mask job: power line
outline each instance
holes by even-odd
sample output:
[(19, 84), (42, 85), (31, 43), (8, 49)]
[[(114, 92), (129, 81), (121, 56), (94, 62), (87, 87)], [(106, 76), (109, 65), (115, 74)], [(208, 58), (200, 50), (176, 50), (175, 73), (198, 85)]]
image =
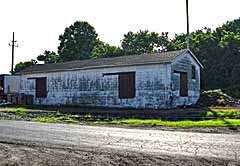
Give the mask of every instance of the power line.
[(13, 72), (14, 68), (14, 48), (19, 46), (16, 44), (17, 42), (14, 38), (14, 31), (13, 33), (13, 38), (11, 42), (10, 44), (9, 42), (9, 46), (13, 47), (12, 48), (12, 58), (11, 71), (12, 76), (14, 72), (14, 70)]
[(189, 29), (189, 17), (188, 4), (188, 0), (186, 0), (186, 10), (187, 24), (187, 37), (186, 41), (187, 45), (187, 49), (190, 49), (190, 42)]

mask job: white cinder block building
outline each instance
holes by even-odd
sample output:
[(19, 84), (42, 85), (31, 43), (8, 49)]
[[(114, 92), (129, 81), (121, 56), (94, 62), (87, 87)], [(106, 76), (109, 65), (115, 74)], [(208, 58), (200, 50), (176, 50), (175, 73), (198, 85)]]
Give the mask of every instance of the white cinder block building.
[(105, 58), (93, 60), (83, 60), (52, 64), (38, 65), (28, 68), (19, 73), (19, 93), (30, 94), (34, 96), (34, 104), (49, 105), (70, 105), (91, 106), (114, 107), (151, 108), (151, 109), (166, 108), (172, 108), (178, 106), (195, 104), (200, 96), (200, 74), (201, 64), (190, 50), (181, 50), (172, 52), (126, 56), (110, 58)]

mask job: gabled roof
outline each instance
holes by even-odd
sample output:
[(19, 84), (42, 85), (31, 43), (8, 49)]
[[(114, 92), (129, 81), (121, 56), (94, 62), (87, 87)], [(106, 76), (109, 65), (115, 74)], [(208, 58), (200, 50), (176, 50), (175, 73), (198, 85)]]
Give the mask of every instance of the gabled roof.
[(128, 66), (145, 65), (150, 64), (157, 64), (170, 63), (178, 56), (183, 54), (187, 52), (189, 52), (200, 66), (202, 67), (201, 63), (196, 58), (191, 51), (185, 49), (185, 50), (174, 51), (170, 52), (159, 53), (147, 54), (138, 55), (124, 56), (108, 58), (91, 59), (87, 60), (79, 60), (66, 62), (62, 63), (46, 64), (37, 65), (29, 67), (23, 70), (19, 73), (17, 74), (29, 74), (36, 73), (55, 72), (59, 71), (78, 70), (88, 69), (101, 68), (113, 67)]
[(200, 66), (203, 70), (204, 67), (201, 63), (196, 57), (191, 50), (187, 49), (189, 50), (186, 50), (186, 52), (190, 53), (190, 54), (193, 58)]

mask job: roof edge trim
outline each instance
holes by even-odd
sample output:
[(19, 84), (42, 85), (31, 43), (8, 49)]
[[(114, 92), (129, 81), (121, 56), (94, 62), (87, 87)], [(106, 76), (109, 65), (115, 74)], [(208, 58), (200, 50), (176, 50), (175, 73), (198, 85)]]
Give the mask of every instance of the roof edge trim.
[(159, 62), (153, 62), (143, 63), (139, 63), (124, 65), (107, 65), (97, 66), (85, 67), (79, 68), (65, 69), (51, 70), (43, 72), (39, 71), (35, 72), (21, 72), (17, 73), (18, 75), (31, 74), (44, 73), (59, 72), (73, 71), (80, 70), (96, 69), (108, 68), (115, 67), (122, 67), (133, 66), (148, 65), (163, 64), (168, 64), (172, 62), (170, 61), (163, 61)]

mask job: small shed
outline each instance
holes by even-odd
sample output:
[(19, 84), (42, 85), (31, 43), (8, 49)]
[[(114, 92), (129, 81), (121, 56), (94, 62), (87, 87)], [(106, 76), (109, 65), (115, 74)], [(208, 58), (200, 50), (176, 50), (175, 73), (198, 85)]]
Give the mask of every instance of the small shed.
[(82, 60), (51, 64), (37, 65), (28, 68), (19, 73), (20, 83), (20, 88), (19, 93), (22, 93), (34, 96), (33, 100), (34, 104), (47, 105), (69, 105), (92, 106), (127, 108), (148, 108), (152, 109), (167, 108), (171, 108), (179, 106), (195, 104), (199, 98), (200, 94), (200, 69), (203, 67), (193, 53), (189, 50), (178, 51), (159, 53), (138, 55), (86, 60)]
[(1, 74), (0, 77), (0, 102), (4, 97), (4, 86), (5, 88), (4, 83), (4, 79), (5, 75), (3, 74)]
[(21, 90), (19, 89), (20, 87), (20, 77), (18, 76), (11, 75), (5, 74), (1, 74), (0, 77), (0, 94), (5, 95), (8, 93), (17, 93)]

